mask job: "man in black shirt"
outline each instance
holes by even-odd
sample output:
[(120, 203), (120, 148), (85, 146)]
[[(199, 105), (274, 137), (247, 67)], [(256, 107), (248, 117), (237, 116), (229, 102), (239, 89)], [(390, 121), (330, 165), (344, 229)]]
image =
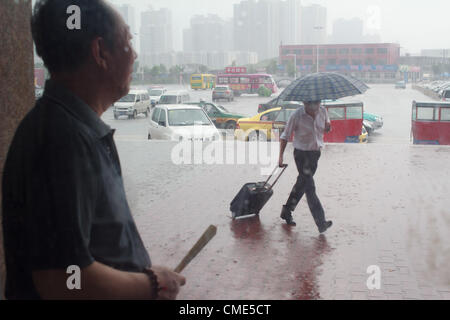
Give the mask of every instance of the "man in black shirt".
[[(20, 124), (9, 150), (3, 177), (3, 221), (5, 256), (7, 270), (6, 299), (74, 298), (93, 299), (175, 299), (186, 278), (164, 267), (151, 266), (151, 261), (137, 230), (126, 199), (118, 154), (113, 139), (114, 131), (100, 119), (101, 114), (113, 103), (128, 92), (136, 55), (130, 42), (131, 38), (128, 28), (117, 12), (101, 0), (43, 0), (36, 4), (32, 20), (32, 30), (37, 52), (42, 58), (51, 75), (51, 80), (47, 81), (44, 94)], [(80, 8), (81, 28), (70, 29), (67, 23), (69, 7), (74, 5)], [(79, 267), (81, 288), (71, 288), (67, 283), (70, 266)]]

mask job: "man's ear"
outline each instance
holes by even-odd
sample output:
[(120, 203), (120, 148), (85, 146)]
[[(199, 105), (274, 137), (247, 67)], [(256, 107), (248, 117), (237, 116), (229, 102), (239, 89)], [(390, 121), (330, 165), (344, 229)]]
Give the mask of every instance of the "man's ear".
[(91, 41), (91, 52), (94, 60), (97, 66), (104, 70), (107, 70), (109, 66), (110, 56), (110, 51), (105, 42), (104, 39), (100, 37), (97, 37)]

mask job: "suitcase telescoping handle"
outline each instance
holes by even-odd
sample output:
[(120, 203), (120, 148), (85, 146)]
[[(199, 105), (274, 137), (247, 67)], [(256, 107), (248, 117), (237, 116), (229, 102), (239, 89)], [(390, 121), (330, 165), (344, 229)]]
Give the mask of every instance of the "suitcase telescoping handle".
[[(282, 169), (273, 183), (270, 187), (269, 190), (272, 189), (277, 182), (288, 166), (287, 164), (283, 164), (283, 169)], [(273, 175), (276, 171), (276, 170), (280, 168), (278, 165), (277, 165), (271, 174), (265, 182), (263, 186), (263, 189), (269, 181), (271, 179)]]

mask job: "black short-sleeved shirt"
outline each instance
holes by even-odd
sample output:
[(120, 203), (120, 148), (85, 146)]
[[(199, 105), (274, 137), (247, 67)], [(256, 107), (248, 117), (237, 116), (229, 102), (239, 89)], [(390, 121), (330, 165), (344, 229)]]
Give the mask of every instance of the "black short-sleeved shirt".
[(44, 95), (22, 121), (17, 130), (9, 150), (4, 169), (2, 192), (3, 225), (6, 267), (7, 267), (6, 299), (40, 299), (32, 280), (32, 270), (65, 269), (71, 265), (78, 265), (81, 269), (96, 261), (120, 270), (138, 272), (151, 265), (150, 259), (137, 230), (126, 199), (118, 155), (113, 139), (113, 130), (103, 122), (91, 108), (68, 90), (56, 82), (50, 80), (46, 83)]

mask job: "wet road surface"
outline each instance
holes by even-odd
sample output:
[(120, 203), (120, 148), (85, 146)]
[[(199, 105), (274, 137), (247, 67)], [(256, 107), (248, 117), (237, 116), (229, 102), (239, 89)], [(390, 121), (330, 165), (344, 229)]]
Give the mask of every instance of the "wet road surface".
[[(291, 164), (276, 186), (274, 194), (259, 216), (240, 220), (232, 220), (228, 205), (244, 183), (265, 180), (261, 173), (261, 166), (253, 164), (195, 165), (175, 165), (170, 157), (176, 142), (146, 141), (146, 119), (114, 121), (111, 113), (105, 113), (104, 120), (117, 129), (116, 140), (120, 155), (128, 199), (139, 230), (154, 264), (175, 267), (210, 224), (218, 226), (217, 235), (187, 267), (183, 272), (188, 282), (179, 294), (180, 299), (450, 299), (450, 200), (448, 196), (450, 190), (449, 147), (411, 146), (409, 140), (411, 99), (428, 99), (413, 90), (395, 91), (389, 84), (373, 87), (363, 97), (367, 109), (384, 117), (385, 127), (367, 145), (347, 145), (329, 144), (323, 151), (315, 178), (318, 195), (325, 209), (327, 219), (333, 220), (334, 226), (323, 235), (319, 235), (306, 203), (306, 199), (302, 199), (294, 214), (298, 227), (287, 227), (278, 215), (288, 196), (297, 176), (292, 154), (292, 146), (288, 146), (285, 155), (286, 163)], [(381, 289), (369, 290), (366, 284), (368, 278), (367, 267), (377, 265), (381, 272)], [(259, 97), (242, 97), (233, 106), (250, 115), (255, 114)], [(396, 99), (387, 99), (394, 92), (399, 92)], [(253, 101), (247, 105), (242, 102)]]

